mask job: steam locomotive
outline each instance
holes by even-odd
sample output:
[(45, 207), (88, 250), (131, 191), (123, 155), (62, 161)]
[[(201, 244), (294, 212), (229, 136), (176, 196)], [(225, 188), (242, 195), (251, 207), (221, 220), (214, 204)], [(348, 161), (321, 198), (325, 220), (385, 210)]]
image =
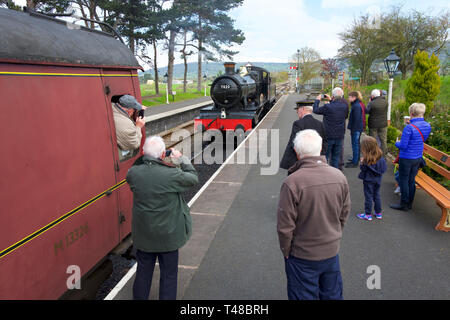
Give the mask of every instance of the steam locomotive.
[(235, 63), (231, 62), (224, 63), (225, 69), (225, 74), (218, 77), (214, 80), (211, 86), (211, 97), (214, 103), (212, 106), (201, 109), (200, 114), (194, 121), (196, 131), (203, 131), (213, 129), (224, 131), (241, 129), (245, 131), (253, 129), (275, 103), (276, 91), (269, 72), (265, 69), (248, 64), (235, 71)]

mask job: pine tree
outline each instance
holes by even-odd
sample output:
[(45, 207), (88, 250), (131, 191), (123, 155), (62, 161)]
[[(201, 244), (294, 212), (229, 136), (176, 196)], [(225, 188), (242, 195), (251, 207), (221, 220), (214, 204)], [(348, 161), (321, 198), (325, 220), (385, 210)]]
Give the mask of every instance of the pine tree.
[(427, 52), (418, 50), (414, 58), (415, 66), (412, 77), (408, 80), (405, 91), (406, 102), (408, 106), (417, 102), (426, 104), (426, 114), (428, 114), (434, 109), (434, 101), (439, 93), (440, 91), (441, 80), (438, 74), (440, 61), (433, 53), (430, 58)]

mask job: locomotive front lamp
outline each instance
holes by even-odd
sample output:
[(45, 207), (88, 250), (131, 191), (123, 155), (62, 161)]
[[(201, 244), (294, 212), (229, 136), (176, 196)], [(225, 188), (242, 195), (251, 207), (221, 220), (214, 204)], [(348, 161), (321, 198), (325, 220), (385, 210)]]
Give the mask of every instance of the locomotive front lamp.
[(391, 119), (391, 115), (392, 95), (393, 87), (394, 75), (397, 71), (401, 58), (396, 55), (394, 49), (392, 49), (389, 55), (389, 56), (384, 59), (384, 64), (386, 69), (389, 76), (389, 82), (388, 103), (388, 113), (387, 115), (388, 125), (390, 125)]

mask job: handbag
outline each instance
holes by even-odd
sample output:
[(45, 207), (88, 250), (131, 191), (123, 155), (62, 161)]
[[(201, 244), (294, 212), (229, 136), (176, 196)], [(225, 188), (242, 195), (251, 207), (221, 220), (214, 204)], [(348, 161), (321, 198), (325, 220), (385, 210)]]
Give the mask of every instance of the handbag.
[[(422, 156), (421, 161), (419, 164), (419, 168), (421, 169), (427, 166), (425, 159)], [(420, 134), (423, 141), (424, 144), (425, 142), (423, 135), (419, 129), (418, 127), (413, 124), (410, 123), (410, 125), (414, 127)]]

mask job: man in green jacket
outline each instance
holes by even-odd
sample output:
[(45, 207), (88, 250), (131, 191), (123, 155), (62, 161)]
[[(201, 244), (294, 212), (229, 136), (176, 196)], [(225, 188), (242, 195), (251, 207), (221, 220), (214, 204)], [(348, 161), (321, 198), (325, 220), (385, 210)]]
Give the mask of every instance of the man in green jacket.
[(171, 158), (173, 165), (163, 161), (166, 154), (165, 145), (163, 139), (154, 135), (146, 139), (143, 149), (144, 154), (129, 170), (126, 178), (133, 194), (132, 240), (134, 246), (137, 250), (136, 256), (137, 260), (137, 271), (133, 289), (133, 298), (137, 300), (148, 300), (155, 263), (158, 257), (160, 268), (160, 285), (159, 296), (160, 300), (175, 300), (177, 291), (178, 251), (190, 238), (192, 230), (192, 222), (188, 206), (182, 196), (183, 192), (187, 191), (198, 183), (198, 177), (195, 169), (188, 158), (176, 150), (172, 150)]

